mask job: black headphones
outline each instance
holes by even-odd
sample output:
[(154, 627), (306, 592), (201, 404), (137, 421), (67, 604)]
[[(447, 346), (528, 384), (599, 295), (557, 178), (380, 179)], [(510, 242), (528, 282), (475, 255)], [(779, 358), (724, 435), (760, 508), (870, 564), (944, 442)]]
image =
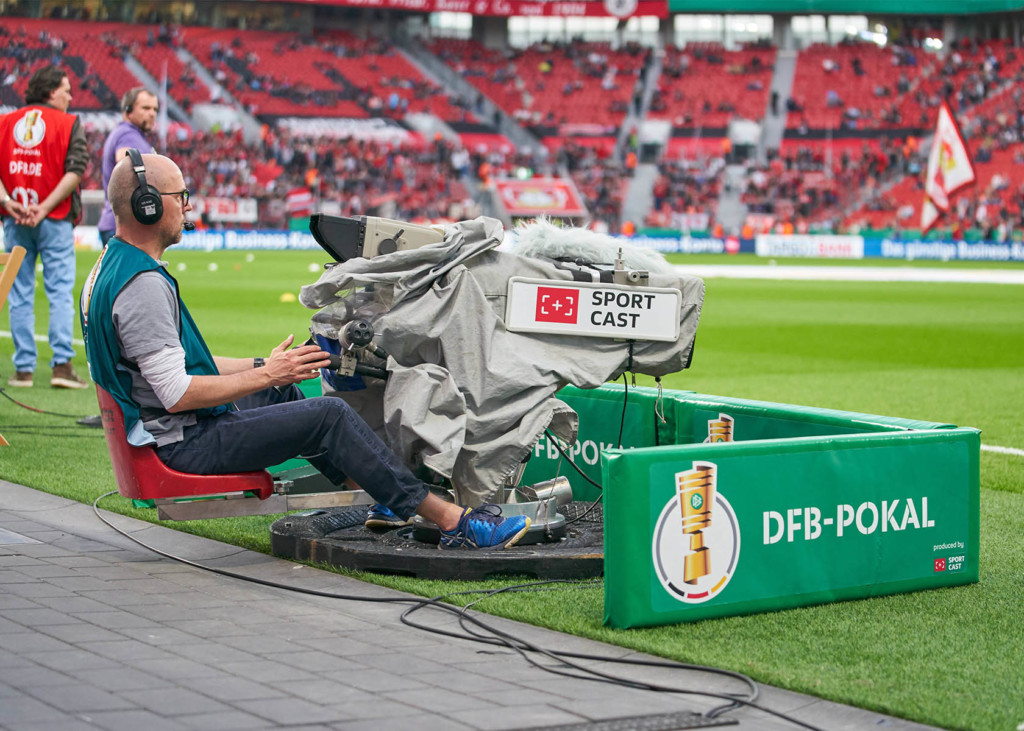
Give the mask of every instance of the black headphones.
[(158, 190), (146, 182), (145, 169), (141, 154), (138, 149), (132, 148), (126, 151), (138, 180), (138, 187), (132, 192), (131, 203), (131, 209), (136, 220), (145, 225), (153, 225), (161, 220), (163, 213), (162, 197)]
[(140, 86), (133, 88), (126, 92), (122, 100), (122, 107), (125, 114), (130, 114), (133, 110), (139, 95), (144, 92), (149, 93), (145, 87)]

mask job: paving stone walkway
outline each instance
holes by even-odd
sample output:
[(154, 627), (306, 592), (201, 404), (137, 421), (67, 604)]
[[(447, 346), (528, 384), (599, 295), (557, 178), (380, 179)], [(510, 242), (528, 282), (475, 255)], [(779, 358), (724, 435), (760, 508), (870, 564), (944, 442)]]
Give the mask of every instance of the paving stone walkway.
[[(544, 728), (572, 724), (590, 724), (630, 716), (706, 711), (716, 704), (706, 699), (641, 691), (541, 672), (512, 651), (414, 630), (399, 622), (402, 606), (334, 600), (295, 593), (216, 575), (160, 556), (133, 543), (97, 519), (91, 507), (0, 480), (0, 727), (6, 731), (102, 729), (135, 731), (299, 728), (344, 731), (445, 731)], [(254, 577), (324, 591), (375, 597), (408, 597), (401, 593), (155, 525), (107, 513), (115, 524), (143, 541), (170, 553)], [(924, 729), (917, 724), (761, 685), (761, 704), (824, 729)], [(530, 642), (556, 649), (623, 657), (632, 651), (488, 616), (487, 621)], [(607, 671), (654, 682), (716, 692), (737, 691), (729, 681), (698, 674), (593, 664)], [(798, 728), (754, 709), (728, 712), (740, 729), (773, 731)], [(431, 611), (430, 624), (456, 629), (456, 620)]]

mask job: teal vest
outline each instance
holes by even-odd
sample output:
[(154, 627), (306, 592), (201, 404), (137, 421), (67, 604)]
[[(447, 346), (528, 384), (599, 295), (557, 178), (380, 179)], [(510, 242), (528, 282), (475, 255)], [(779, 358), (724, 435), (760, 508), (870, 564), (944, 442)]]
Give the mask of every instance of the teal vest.
[[(123, 288), (139, 273), (158, 270), (171, 284), (177, 297), (179, 309), (178, 333), (185, 355), (185, 371), (191, 375), (219, 375), (211, 353), (180, 297), (176, 280), (155, 260), (141, 250), (115, 237), (110, 240), (85, 283), (81, 302), (80, 315), (90, 375), (93, 381), (112, 395), (122, 409), (129, 443), (136, 446), (155, 443), (154, 437), (145, 430), (142, 424), (139, 405), (131, 398), (131, 371), (138, 371), (136, 364), (127, 361), (121, 355), (112, 319), (114, 301)], [(200, 409), (193, 412), (200, 418), (219, 415), (231, 409), (229, 405)]]

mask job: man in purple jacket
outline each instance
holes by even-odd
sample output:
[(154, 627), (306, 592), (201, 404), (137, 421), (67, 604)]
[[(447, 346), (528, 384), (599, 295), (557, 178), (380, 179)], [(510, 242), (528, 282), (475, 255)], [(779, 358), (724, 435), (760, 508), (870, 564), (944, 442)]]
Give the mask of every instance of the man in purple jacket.
[[(102, 153), (102, 171), (103, 187), (105, 194), (113, 170), (116, 164), (126, 153), (128, 149), (135, 148), (144, 153), (156, 152), (144, 135), (153, 129), (159, 107), (159, 102), (156, 96), (143, 87), (137, 87), (128, 91), (124, 96), (122, 102), (123, 121), (112, 130), (105, 141)], [(101, 241), (104, 247), (115, 232), (115, 220), (109, 199), (106, 199), (98, 226)]]

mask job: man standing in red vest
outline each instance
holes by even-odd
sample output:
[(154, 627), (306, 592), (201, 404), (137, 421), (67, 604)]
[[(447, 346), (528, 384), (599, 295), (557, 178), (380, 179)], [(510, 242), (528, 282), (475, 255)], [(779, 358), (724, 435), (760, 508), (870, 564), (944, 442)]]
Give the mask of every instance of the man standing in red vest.
[(71, 363), (74, 314), (73, 287), (76, 274), (73, 225), (81, 210), (78, 188), (88, 160), (87, 142), (80, 119), (67, 113), (72, 97), (67, 72), (55, 65), (38, 69), (29, 80), (25, 107), (0, 118), (0, 212), (3, 216), (5, 249), (21, 244), (27, 252), (8, 298), (14, 350), (15, 373), (8, 381), (9, 386), (32, 387), (37, 357), (34, 307), (36, 258), (42, 262), (44, 286), (49, 303), (49, 342), (53, 352), (51, 386), (62, 388), (85, 388), (89, 385), (76, 374)]

